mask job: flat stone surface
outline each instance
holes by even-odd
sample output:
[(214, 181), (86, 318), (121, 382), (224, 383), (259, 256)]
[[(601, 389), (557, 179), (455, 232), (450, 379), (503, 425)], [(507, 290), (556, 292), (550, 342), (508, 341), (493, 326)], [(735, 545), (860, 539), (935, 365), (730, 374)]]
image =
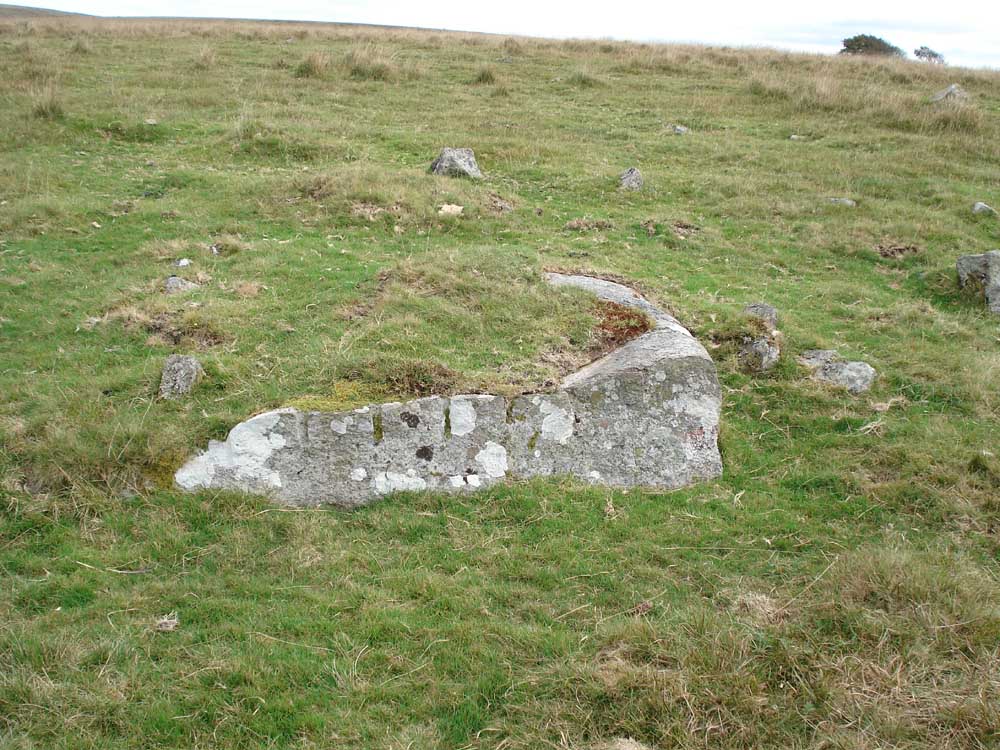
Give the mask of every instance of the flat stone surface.
[(468, 148), (455, 148), (445, 147), (431, 165), (430, 170), (433, 174), (456, 177), (466, 177), (474, 179), (481, 179), (483, 175), (478, 166), (473, 150)]
[(626, 190), (639, 190), (644, 186), (644, 181), (641, 173), (639, 169), (635, 167), (629, 167), (620, 177), (620, 188)]
[(844, 361), (835, 350), (807, 350), (798, 357), (799, 362), (811, 370), (814, 379), (847, 389), (851, 393), (855, 395), (869, 390), (877, 377), (877, 372), (867, 363), (859, 361)]
[(962, 256), (957, 260), (956, 265), (960, 288), (972, 287), (981, 288), (988, 308), (992, 313), (1000, 314), (1000, 250), (994, 250), (983, 254)]
[(203, 370), (198, 360), (192, 356), (175, 354), (169, 356), (165, 362), (162, 372), (159, 392), (161, 397), (167, 399), (174, 399), (179, 398), (190, 393), (203, 375)]
[(653, 329), (564, 379), (558, 391), (506, 398), (487, 394), (436, 396), (400, 403), (373, 404), (347, 413), (304, 412), (288, 408), (260, 414), (234, 427), (224, 442), (211, 442), (207, 450), (189, 460), (175, 475), (176, 484), (185, 490), (224, 489), (263, 494), (290, 505), (311, 506), (328, 503), (346, 507), (363, 505), (400, 490), (471, 491), (508, 479), (561, 475), (610, 486), (670, 489), (719, 476), (723, 468), (717, 446), (721, 395), (714, 365), (704, 348), (675, 319), (623, 285), (591, 277), (547, 274), (549, 284), (582, 288), (604, 299), (635, 308), (651, 317)]

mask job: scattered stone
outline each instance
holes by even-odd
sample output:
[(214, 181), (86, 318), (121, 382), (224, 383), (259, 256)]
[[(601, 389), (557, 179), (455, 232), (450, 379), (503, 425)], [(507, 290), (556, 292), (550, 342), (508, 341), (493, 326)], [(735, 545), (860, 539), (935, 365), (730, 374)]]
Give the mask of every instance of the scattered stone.
[(846, 388), (853, 395), (869, 390), (877, 376), (876, 370), (866, 363), (859, 361), (844, 361), (836, 350), (809, 350), (802, 353), (798, 359), (800, 363), (810, 369), (814, 379)]
[(938, 92), (931, 97), (931, 102), (935, 103), (943, 101), (966, 101), (970, 99), (968, 92), (957, 83), (953, 83), (944, 89)]
[(191, 356), (174, 354), (169, 356), (165, 362), (162, 372), (159, 393), (162, 398), (173, 400), (189, 394), (193, 389), (202, 376), (204, 372), (198, 360)]
[(668, 130), (675, 135), (684, 135), (690, 132), (689, 128), (679, 124), (672, 124), (668, 126)]
[(176, 612), (172, 612), (158, 618), (154, 625), (154, 629), (159, 632), (171, 632), (176, 630), (179, 626), (179, 619)]
[(613, 223), (608, 220), (600, 219), (594, 220), (586, 218), (579, 218), (568, 221), (562, 229), (572, 231), (581, 231), (608, 230), (613, 229)]
[(608, 742), (597, 745), (596, 750), (652, 750), (651, 747), (645, 744), (631, 738), (617, 738)]
[(744, 336), (738, 355), (741, 366), (746, 370), (752, 372), (764, 372), (770, 370), (780, 359), (780, 348), (776, 335), (761, 335), (759, 336)]
[(976, 202), (974, 205), (972, 210), (974, 214), (985, 214), (993, 216), (997, 216), (998, 214), (997, 210), (983, 202)]
[(176, 266), (181, 268), (191, 266), (192, 262), (189, 258), (182, 258), (177, 260), (175, 264)]
[(971, 287), (982, 290), (988, 308), (991, 313), (1000, 314), (1000, 250), (994, 250), (983, 254), (962, 256), (957, 261), (956, 265), (960, 288)]
[(910, 254), (916, 254), (920, 252), (920, 248), (915, 245), (908, 245), (889, 243), (880, 243), (875, 246), (875, 249), (882, 258), (893, 259), (897, 259)]
[(750, 334), (743, 336), (738, 356), (743, 369), (753, 372), (764, 372), (770, 370), (780, 359), (780, 335), (777, 330), (778, 314), (777, 309), (766, 303), (758, 302), (747, 305), (744, 309), (744, 313), (749, 317), (765, 325), (768, 329), (766, 333), (758, 334)]
[(433, 396), (402, 403), (374, 404), (343, 413), (303, 412), (289, 407), (260, 414), (234, 427), (225, 442), (211, 441), (207, 450), (191, 458), (174, 476), (183, 490), (224, 489), (263, 494), (290, 505), (311, 506), (328, 503), (346, 507), (362, 506), (397, 491), (469, 492), (512, 478), (568, 475), (586, 482), (622, 487), (676, 488), (721, 475), (722, 466), (717, 443), (722, 395), (713, 362), (704, 348), (676, 320), (625, 286), (595, 278), (550, 273), (545, 276), (551, 285), (583, 288), (605, 301), (632, 308), (652, 320), (652, 329), (565, 378), (557, 391), (516, 396), (480, 395)]
[(170, 294), (181, 293), (193, 290), (199, 288), (199, 285), (175, 275), (171, 275), (164, 281), (164, 289), (165, 293)]
[(498, 214), (502, 214), (510, 212), (514, 210), (514, 206), (512, 202), (495, 193), (491, 193), (487, 200), (489, 209)]
[(770, 330), (776, 329), (778, 322), (778, 312), (776, 308), (769, 304), (762, 302), (749, 303), (744, 308), (744, 313), (748, 316), (761, 321), (767, 325)]
[(474, 179), (482, 179), (483, 175), (478, 166), (473, 150), (468, 148), (446, 148), (442, 149), (441, 153), (431, 164), (430, 170), (433, 174), (456, 177), (466, 177)]
[(856, 207), (857, 203), (853, 199), (841, 197), (832, 197), (828, 199), (830, 204), (851, 207)]
[(635, 167), (629, 167), (620, 177), (620, 188), (626, 190), (630, 190), (634, 191), (639, 190), (643, 187), (644, 181), (639, 169)]
[(158, 124), (158, 120), (154, 118), (148, 118), (144, 120), (144, 124), (148, 126), (154, 126)]
[(453, 204), (444, 204), (438, 209), (438, 214), (442, 216), (461, 216), (464, 210), (464, 206)]
[(797, 134), (793, 134), (789, 136), (789, 140), (794, 141), (807, 141), (809, 137)]

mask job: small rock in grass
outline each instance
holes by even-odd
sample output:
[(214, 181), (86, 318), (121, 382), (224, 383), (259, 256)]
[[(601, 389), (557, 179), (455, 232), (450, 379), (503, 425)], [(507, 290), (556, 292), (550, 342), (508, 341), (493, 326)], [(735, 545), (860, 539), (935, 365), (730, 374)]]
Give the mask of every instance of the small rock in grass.
[(985, 203), (980, 201), (975, 203), (972, 210), (974, 214), (985, 214), (993, 216), (997, 216), (998, 214), (997, 210)]
[(833, 197), (828, 199), (829, 203), (836, 205), (844, 206), (849, 207), (856, 207), (857, 203), (853, 199), (841, 197)]
[(938, 92), (931, 97), (931, 102), (937, 103), (943, 101), (967, 101), (970, 97), (969, 93), (957, 83), (953, 83), (944, 89)]
[(667, 127), (673, 134), (678, 135), (684, 135), (690, 133), (689, 128), (679, 124), (672, 124)]
[(741, 366), (751, 372), (765, 372), (771, 369), (780, 359), (780, 348), (776, 335), (761, 335), (759, 336), (745, 336), (738, 354)]
[(175, 354), (168, 357), (162, 371), (159, 393), (162, 398), (170, 400), (176, 399), (189, 394), (200, 379), (204, 372), (198, 360), (192, 356)]
[(789, 140), (794, 141), (805, 141), (809, 139), (805, 136), (797, 134), (793, 134), (789, 136)]
[(777, 328), (778, 320), (778, 312), (776, 308), (769, 304), (762, 302), (749, 303), (744, 308), (744, 313), (749, 317), (754, 318), (763, 322), (772, 330)]
[(165, 293), (170, 294), (181, 293), (193, 290), (199, 288), (199, 285), (175, 275), (171, 275), (164, 281), (164, 289)]
[(438, 214), (442, 216), (461, 216), (465, 208), (463, 206), (454, 204), (444, 204), (438, 209)]
[(187, 258), (182, 258), (177, 260), (175, 264), (176, 266), (181, 268), (186, 267), (191, 265), (192, 261)]
[(844, 361), (836, 350), (809, 350), (802, 353), (799, 358), (799, 362), (811, 370), (813, 378), (834, 385), (846, 388), (850, 393), (855, 395), (869, 390), (877, 377), (876, 370), (866, 363), (859, 361)]
[(456, 177), (466, 177), (474, 179), (481, 179), (483, 175), (478, 166), (473, 150), (468, 148), (453, 148), (445, 147), (431, 165), (430, 170), (433, 174)]
[(148, 118), (144, 120), (144, 124), (148, 126), (154, 126), (158, 124), (158, 120), (154, 118)]
[(159, 617), (154, 625), (154, 629), (159, 632), (171, 632), (175, 630), (179, 627), (179, 619), (176, 612), (170, 612), (172, 613)]
[(968, 287), (981, 288), (988, 308), (991, 313), (1000, 314), (1000, 250), (994, 250), (983, 254), (961, 256), (956, 263), (956, 269), (958, 274), (959, 286), (964, 289)]
[(620, 188), (626, 190), (639, 190), (644, 186), (644, 181), (641, 173), (639, 169), (635, 167), (629, 167), (620, 177)]

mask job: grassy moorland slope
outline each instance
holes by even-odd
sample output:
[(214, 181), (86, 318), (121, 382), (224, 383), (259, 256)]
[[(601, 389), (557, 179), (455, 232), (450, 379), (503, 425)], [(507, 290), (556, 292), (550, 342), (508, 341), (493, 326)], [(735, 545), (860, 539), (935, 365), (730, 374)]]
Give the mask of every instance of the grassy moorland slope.
[[(738, 50), (536, 40), (299, 25), (79, 20), (0, 24), (0, 747), (7, 748), (593, 748), (621, 736), (662, 748), (987, 748), (1000, 744), (1000, 326), (980, 302), (956, 290), (954, 257), (1000, 247), (1000, 221), (970, 213), (975, 199), (1000, 204), (1000, 74), (928, 66)], [(613, 492), (558, 480), (514, 484), (472, 496), (403, 495), (359, 512), (287, 512), (250, 497), (174, 492), (169, 477), (183, 458), (252, 413), (290, 403), (336, 408), (416, 393), (542, 388), (587, 356), (598, 320), (587, 297), (544, 287), (543, 269), (581, 270), (625, 279), (668, 308), (712, 349), (725, 390), (722, 479), (675, 493)], [(786, 355), (772, 374), (755, 378), (740, 372), (734, 350), (743, 303), (764, 299), (780, 308)], [(817, 346), (871, 362), (882, 375), (872, 393), (855, 398), (809, 381), (793, 354)], [(157, 400), (159, 366), (175, 351), (197, 353), (208, 376), (184, 402)], [(473, 146), (488, 179), (478, 184), (426, 174), (442, 145)], [(956, 80), (973, 95), (966, 105), (932, 106), (927, 96)], [(174, 270), (202, 285), (190, 295), (163, 296), (162, 280)], [(616, 175), (636, 164), (648, 186), (634, 195), (616, 191)], [(610, 228), (579, 232), (563, 227), (577, 217), (610, 221)], [(463, 204), (462, 217), (439, 217), (442, 203)], [(857, 199), (855, 209), (829, 204), (833, 195)]]

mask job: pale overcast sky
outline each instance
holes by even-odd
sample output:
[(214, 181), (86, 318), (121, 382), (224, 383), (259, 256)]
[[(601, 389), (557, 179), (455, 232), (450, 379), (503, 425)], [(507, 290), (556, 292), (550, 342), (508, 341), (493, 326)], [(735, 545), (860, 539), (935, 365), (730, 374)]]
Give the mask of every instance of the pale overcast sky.
[[(551, 37), (613, 38), (646, 41), (693, 42), (720, 45), (746, 45), (831, 53), (838, 51), (841, 38), (863, 32), (879, 35), (909, 53), (924, 44), (942, 53), (951, 64), (1000, 68), (1000, 2), (989, 0), (952, 4), (920, 0), (841, 0), (821, 4), (808, 0), (759, 0), (755, 2), (696, 2), (658, 3), (626, 0), (598, 3), (563, 3), (517, 0), (495, 3), (466, 0), (236, 0), (38, 0), (44, 7), (109, 16), (175, 16), (280, 19), (371, 23)], [(12, 0), (31, 6), (32, 0)]]

